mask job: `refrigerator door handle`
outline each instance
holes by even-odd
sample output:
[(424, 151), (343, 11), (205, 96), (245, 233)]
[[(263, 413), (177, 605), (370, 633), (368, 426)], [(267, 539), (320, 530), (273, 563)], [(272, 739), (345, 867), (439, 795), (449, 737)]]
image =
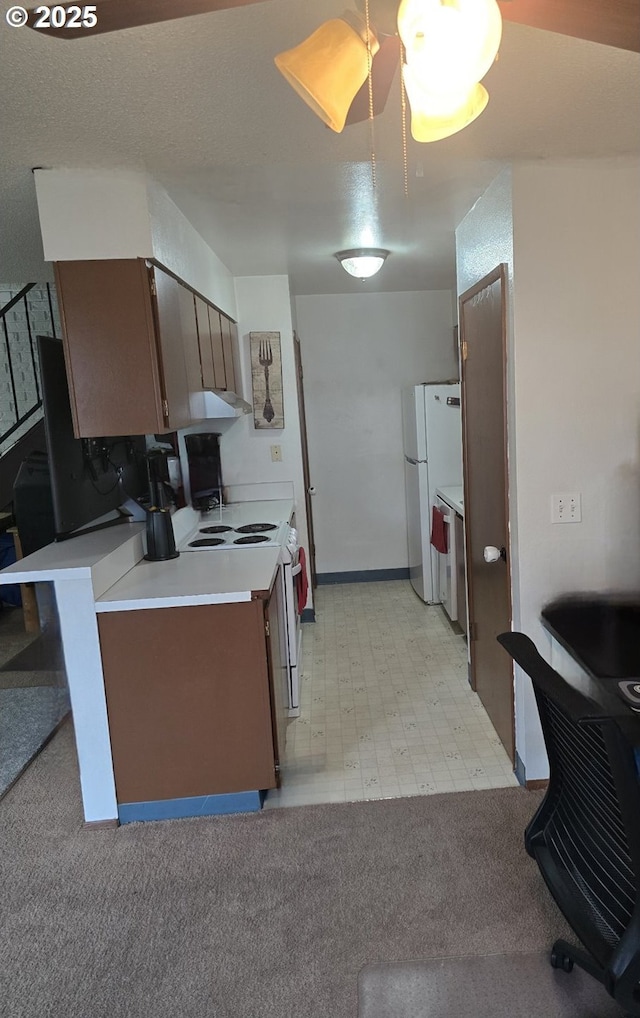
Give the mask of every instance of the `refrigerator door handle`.
[(429, 462), (425, 459), (426, 460), (417, 460), (413, 458), (406, 456), (405, 457), (406, 461), (411, 464), (414, 465), (418, 465), (422, 463), (426, 463)]

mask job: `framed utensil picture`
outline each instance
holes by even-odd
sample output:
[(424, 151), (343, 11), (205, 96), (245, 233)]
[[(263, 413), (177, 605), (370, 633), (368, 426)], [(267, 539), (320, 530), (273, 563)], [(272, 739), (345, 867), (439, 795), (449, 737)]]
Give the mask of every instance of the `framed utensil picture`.
[(281, 353), (281, 337), (279, 332), (250, 332), (250, 352), (252, 376), (252, 386), (254, 417), (254, 428), (259, 429), (283, 429), (284, 425), (283, 391)]

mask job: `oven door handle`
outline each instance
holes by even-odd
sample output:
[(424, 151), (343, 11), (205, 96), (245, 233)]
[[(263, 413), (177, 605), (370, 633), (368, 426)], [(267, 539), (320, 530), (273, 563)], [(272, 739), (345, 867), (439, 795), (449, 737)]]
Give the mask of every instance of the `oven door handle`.
[(299, 563), (292, 567), (291, 571), (291, 575), (294, 576), (298, 575), (301, 571), (301, 567), (302, 568), (300, 563)]

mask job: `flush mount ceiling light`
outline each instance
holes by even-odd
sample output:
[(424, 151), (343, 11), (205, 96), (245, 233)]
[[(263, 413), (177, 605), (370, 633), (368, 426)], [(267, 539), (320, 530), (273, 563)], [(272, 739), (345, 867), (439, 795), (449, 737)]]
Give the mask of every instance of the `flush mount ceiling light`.
[(372, 277), (379, 271), (390, 253), (388, 250), (375, 248), (358, 248), (337, 252), (335, 256), (347, 273), (362, 280)]

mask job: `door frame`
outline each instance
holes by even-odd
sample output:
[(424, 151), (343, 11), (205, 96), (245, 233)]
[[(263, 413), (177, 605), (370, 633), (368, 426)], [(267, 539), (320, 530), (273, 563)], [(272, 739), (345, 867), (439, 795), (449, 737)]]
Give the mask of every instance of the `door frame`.
[[(499, 280), (501, 289), (502, 373), (503, 412), (503, 437), (505, 518), (507, 530), (507, 557), (506, 562), (508, 589), (509, 628), (513, 623), (513, 600), (511, 558), (510, 486), (508, 408), (508, 351), (506, 295), (508, 276), (508, 265), (502, 263), (461, 294), (458, 299), (460, 338), (460, 361), (462, 420), (463, 476), (465, 508), (465, 538), (467, 598), (469, 620), (468, 646), (469, 654), (469, 678), (471, 687), (475, 692), (477, 685), (475, 670), (474, 640), (472, 627), (475, 623), (473, 580), (473, 571), (469, 564), (473, 562), (470, 529), (466, 524), (467, 514), (473, 511), (473, 493), (470, 487), (468, 457), (468, 432), (473, 423), (469, 421), (466, 405), (466, 340), (464, 324), (464, 304), (487, 287)], [(512, 669), (511, 700), (512, 734), (515, 755), (515, 694)]]
[(315, 542), (313, 520), (313, 507), (312, 502), (307, 430), (302, 359), (300, 339), (294, 330), (293, 334), (299, 418), (305, 503), (307, 522), (307, 531), (309, 544), (308, 553), (308, 562), (312, 591), (317, 585)]

